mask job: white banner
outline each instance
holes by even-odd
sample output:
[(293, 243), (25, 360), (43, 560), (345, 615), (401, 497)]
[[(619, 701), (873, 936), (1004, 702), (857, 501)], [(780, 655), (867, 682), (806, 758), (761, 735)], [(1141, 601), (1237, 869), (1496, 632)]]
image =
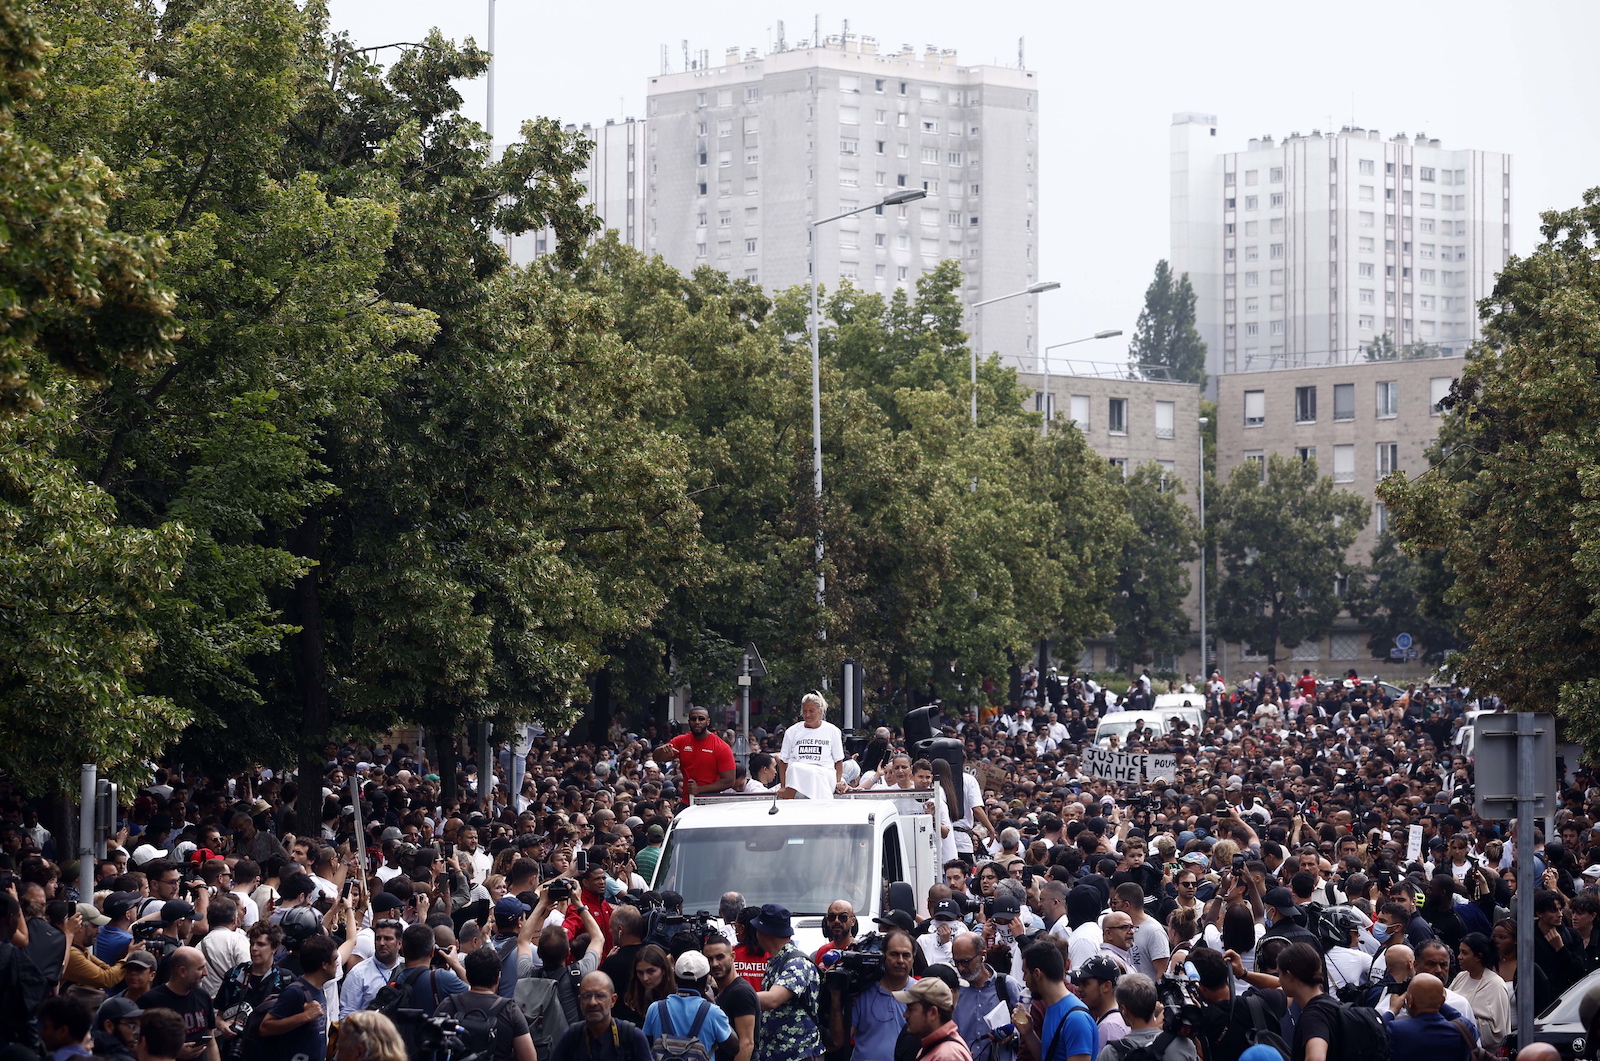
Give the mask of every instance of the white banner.
[(1176, 772), (1176, 758), (1172, 755), (1119, 752), (1090, 747), (1081, 753), (1080, 762), (1083, 774), (1119, 783), (1137, 784), (1158, 779), (1173, 780)]

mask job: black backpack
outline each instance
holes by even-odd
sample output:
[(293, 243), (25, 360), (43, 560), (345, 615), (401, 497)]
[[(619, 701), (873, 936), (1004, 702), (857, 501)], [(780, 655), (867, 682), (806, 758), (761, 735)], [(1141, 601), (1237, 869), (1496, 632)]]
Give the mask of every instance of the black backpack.
[(1278, 1029), (1278, 1025), (1266, 1013), (1265, 1005), (1260, 997), (1252, 994), (1240, 996), (1240, 1000), (1244, 1003), (1251, 1019), (1251, 1028), (1246, 1034), (1247, 1041), (1252, 1045), (1260, 1045), (1269, 1047), (1277, 1052), (1283, 1061), (1289, 1061), (1291, 1054), (1289, 1046), (1283, 1039)]
[(494, 995), (494, 1001), (487, 1009), (463, 1005), (459, 1000), (471, 996), (465, 995), (448, 996), (439, 1006), (436, 1015), (455, 1017), (461, 1026), (460, 1038), (463, 1045), (458, 1056), (477, 1057), (490, 1061), (497, 1057), (498, 1034), (501, 1015), (506, 1006), (515, 1004), (511, 1000)]
[(1330, 1044), (1326, 1061), (1390, 1061), (1390, 1052), (1388, 1031), (1381, 1017), (1374, 1008), (1335, 1002), (1338, 1012), (1336, 1024), (1336, 1041)]
[[(429, 973), (433, 996), (437, 1001), (436, 973), (432, 970), (417, 969), (409, 970), (400, 965), (392, 974), (390, 978), (367, 1005), (366, 1009), (384, 1014), (394, 1020), (400, 1009), (409, 1008), (414, 985), (424, 971)], [(414, 972), (414, 976), (406, 975)]]
[(1116, 1061), (1163, 1061), (1166, 1050), (1178, 1038), (1174, 1034), (1163, 1031), (1152, 1042), (1136, 1046), (1125, 1038), (1117, 1040), (1109, 1044)]

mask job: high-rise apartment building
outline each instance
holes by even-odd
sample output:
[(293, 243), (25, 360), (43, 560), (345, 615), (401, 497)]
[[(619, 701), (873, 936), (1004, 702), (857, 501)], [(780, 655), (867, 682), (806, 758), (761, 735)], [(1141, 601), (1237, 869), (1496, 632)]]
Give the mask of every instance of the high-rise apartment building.
[[(607, 120), (602, 127), (584, 123), (581, 127), (569, 124), (565, 128), (568, 133), (579, 132), (593, 144), (590, 160), (580, 178), (586, 190), (584, 201), (602, 221), (603, 229), (616, 229), (622, 242), (642, 250), (648, 219), (647, 201), (643, 189), (645, 122), (629, 117), (621, 121)], [(509, 252), (514, 263), (523, 264), (556, 249), (553, 229), (545, 228), (510, 238)], [(497, 152), (503, 150), (503, 145), (497, 145)]]
[[(925, 189), (924, 200), (849, 217), (817, 228), (817, 277), (829, 291), (845, 280), (869, 292), (891, 294), (947, 258), (960, 261), (965, 277), (961, 295), (967, 304), (1025, 289), (1038, 277), (1039, 104), (1035, 73), (1024, 69), (960, 65), (951, 50), (881, 52), (872, 37), (842, 35), (767, 52), (728, 50), (720, 67), (702, 61), (687, 71), (657, 75), (648, 82), (647, 249), (684, 272), (706, 264), (777, 290), (807, 283), (811, 222), (875, 203), (901, 189)], [(1037, 350), (1036, 309), (1031, 298), (1019, 298), (978, 310), (968, 321), (976, 347), (1030, 368)]]
[(1450, 149), (1422, 134), (1381, 139), (1377, 131), (1346, 126), (1337, 133), (1251, 139), (1244, 151), (1223, 151), (1218, 145), (1216, 116), (1180, 112), (1171, 126), (1171, 260), (1175, 272), (1188, 274), (1197, 296), (1197, 328), (1207, 344), (1209, 374), (1361, 362), (1374, 342), (1437, 347), (1433, 354), (1458, 354), (1480, 337), (1475, 302), (1489, 294), (1511, 248), (1512, 167), (1510, 154), (1472, 149)]

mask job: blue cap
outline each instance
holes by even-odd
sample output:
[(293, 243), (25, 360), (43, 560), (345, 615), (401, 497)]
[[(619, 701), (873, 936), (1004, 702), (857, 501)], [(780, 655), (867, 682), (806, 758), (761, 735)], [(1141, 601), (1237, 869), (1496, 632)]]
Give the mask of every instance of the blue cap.
[(507, 895), (498, 900), (493, 908), (496, 919), (505, 920), (517, 919), (531, 911), (531, 907), (513, 895)]

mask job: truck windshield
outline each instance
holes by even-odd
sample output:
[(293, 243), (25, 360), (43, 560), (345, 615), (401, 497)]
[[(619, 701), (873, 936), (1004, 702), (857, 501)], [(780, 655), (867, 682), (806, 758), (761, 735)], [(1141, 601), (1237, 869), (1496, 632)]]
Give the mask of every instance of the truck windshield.
[(799, 825), (756, 828), (702, 828), (674, 830), (659, 859), (654, 890), (672, 889), (682, 894), (684, 912), (715, 911), (724, 892), (739, 892), (748, 904), (781, 903), (795, 916), (821, 916), (832, 901), (846, 898), (859, 910), (871, 909), (871, 875), (875, 860), (872, 825)]

